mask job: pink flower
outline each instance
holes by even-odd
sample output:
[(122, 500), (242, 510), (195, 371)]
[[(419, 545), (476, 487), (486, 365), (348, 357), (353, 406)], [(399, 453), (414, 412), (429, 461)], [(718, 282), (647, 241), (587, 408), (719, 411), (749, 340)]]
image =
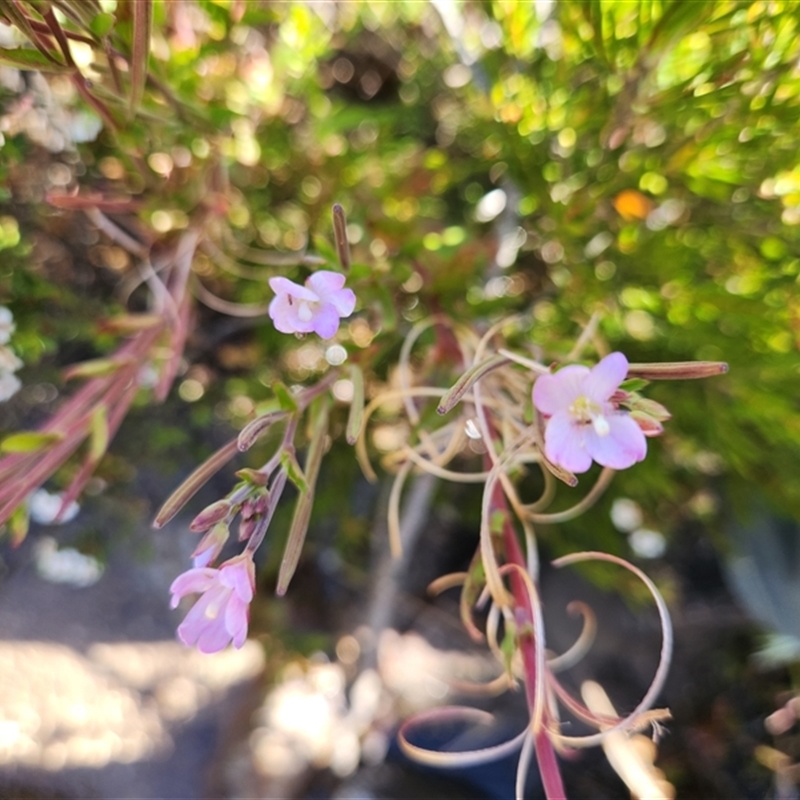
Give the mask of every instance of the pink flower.
[(629, 414), (620, 409), (610, 400), (627, 375), (628, 361), (622, 353), (616, 352), (607, 356), (592, 368), (576, 365), (568, 366), (551, 375), (543, 375), (536, 380), (533, 390), (533, 403), (540, 412), (549, 418), (545, 431), (545, 454), (550, 461), (573, 473), (588, 471), (593, 460), (602, 465), (617, 469), (628, 468), (646, 456), (646, 440), (641, 428)]
[(206, 567), (191, 569), (177, 577), (170, 587), (172, 608), (176, 608), (181, 598), (188, 594), (197, 593), (201, 595), (177, 630), (180, 640), (190, 646), (196, 645), (202, 653), (213, 653), (222, 650), (232, 641), (236, 648), (241, 648), (247, 636), (249, 616), (249, 604), (253, 598), (255, 586), (255, 570), (251, 555), (246, 553), (224, 562), (219, 569)]
[(277, 330), (284, 333), (303, 333), (314, 332), (324, 339), (331, 338), (338, 330), (340, 318), (348, 317), (354, 310), (356, 297), (352, 290), (344, 288), (345, 276), (331, 271), (318, 271), (309, 277), (303, 287), (283, 277), (272, 278), (269, 282), (270, 286), (276, 294), (269, 306), (269, 314)]

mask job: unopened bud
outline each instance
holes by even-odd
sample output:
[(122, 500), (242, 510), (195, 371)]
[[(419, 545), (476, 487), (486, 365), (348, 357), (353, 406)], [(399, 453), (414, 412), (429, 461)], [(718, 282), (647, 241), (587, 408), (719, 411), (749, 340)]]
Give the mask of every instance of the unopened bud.
[(262, 517), (267, 509), (269, 500), (269, 494), (265, 491), (246, 500), (242, 507), (238, 536), (239, 541), (244, 541), (250, 538), (256, 530)]
[(269, 480), (269, 476), (265, 473), (251, 468), (243, 468), (235, 473), (237, 477), (256, 486), (266, 486)]
[(207, 530), (217, 523), (221, 521), (227, 517), (231, 510), (231, 504), (226, 500), (218, 500), (207, 507), (196, 516), (190, 525), (190, 530), (197, 532), (202, 532)]
[(629, 403), (629, 408), (633, 411), (641, 412), (652, 418), (661, 422), (671, 419), (671, 413), (661, 404), (656, 401), (647, 398), (637, 397)]
[(204, 567), (213, 562), (219, 555), (226, 542), (229, 537), (229, 529), (227, 523), (222, 522), (218, 522), (207, 532), (198, 545), (192, 555), (193, 561), (195, 567)]
[(639, 410), (635, 410), (630, 413), (631, 417), (640, 428), (646, 437), (654, 437), (663, 434), (663, 426), (658, 420)]

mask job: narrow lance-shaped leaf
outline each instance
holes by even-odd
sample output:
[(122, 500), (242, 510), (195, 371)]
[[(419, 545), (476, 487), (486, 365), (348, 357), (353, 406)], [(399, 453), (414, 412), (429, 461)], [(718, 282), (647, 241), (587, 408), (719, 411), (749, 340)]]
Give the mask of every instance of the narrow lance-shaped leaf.
[(29, 529), (30, 516), (28, 503), (24, 502), (14, 511), (8, 521), (8, 525), (12, 546), (17, 547), (25, 538)]
[(347, 271), (351, 265), (351, 260), (347, 230), (346, 216), (343, 207), (337, 203), (332, 208), (334, 235), (338, 259), (343, 270)]
[(89, 430), (90, 434), (89, 445), (89, 459), (95, 464), (99, 462), (107, 450), (110, 439), (110, 435), (108, 419), (108, 408), (104, 405), (98, 405), (93, 411), (89, 423)]
[(284, 595), (298, 564), (307, 531), (314, 499), (314, 491), (324, 450), (328, 427), (329, 401), (328, 397), (321, 397), (315, 402), (314, 407), (311, 438), (306, 459), (305, 475), (309, 490), (299, 495), (281, 563), (275, 594)]
[(47, 57), (37, 50), (25, 49), (14, 49), (10, 50), (2, 48), (0, 52), (0, 65), (25, 70), (34, 70), (45, 72), (63, 73), (72, 71), (71, 67), (57, 62)]
[(455, 406), (478, 380), (490, 372), (510, 362), (504, 355), (494, 355), (489, 358), (476, 364), (464, 373), (454, 385), (442, 398), (437, 409), (438, 414), (445, 414)]
[(158, 513), (153, 523), (153, 527), (160, 528), (170, 521), (202, 486), (238, 452), (237, 440), (233, 439), (218, 450), (208, 459), (199, 466), (173, 493), (164, 504)]
[(63, 373), (64, 380), (70, 380), (76, 378), (91, 378), (104, 377), (113, 374), (121, 367), (130, 363), (132, 359), (108, 358), (102, 359), (95, 359), (75, 364), (65, 369)]
[(305, 495), (309, 490), (308, 483), (302, 469), (299, 464), (293, 449), (286, 449), (281, 454), (280, 461), (288, 477), (295, 485), (300, 493)]
[(273, 390), (277, 399), (281, 409), (286, 412), (293, 413), (298, 412), (298, 406), (295, 399), (287, 387), (281, 381), (276, 381), (273, 385)]
[(346, 429), (346, 440), (350, 445), (354, 445), (358, 438), (362, 425), (364, 413), (364, 384), (363, 371), (356, 365), (352, 365), (350, 373), (350, 379), (353, 389), (353, 395), (351, 401)]
[(152, 0), (133, 0), (133, 34), (131, 64), (131, 86), (130, 107), (132, 114), (136, 111), (142, 98), (147, 77), (152, 23)]
[(0, 443), (0, 452), (12, 454), (15, 453), (26, 453), (33, 452), (47, 448), (63, 439), (63, 434), (56, 432), (49, 432), (23, 431), (5, 437)]

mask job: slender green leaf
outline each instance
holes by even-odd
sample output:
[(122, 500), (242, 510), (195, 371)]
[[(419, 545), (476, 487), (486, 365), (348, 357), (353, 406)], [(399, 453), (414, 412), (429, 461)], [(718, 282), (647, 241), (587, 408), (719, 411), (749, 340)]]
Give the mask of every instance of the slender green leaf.
[(89, 460), (97, 464), (105, 453), (108, 447), (110, 439), (110, 435), (108, 419), (108, 408), (104, 405), (98, 405), (94, 410), (91, 416), (89, 428), (90, 433), (89, 446)]
[(0, 53), (0, 65), (26, 70), (37, 70), (42, 72), (65, 73), (73, 72), (73, 68), (58, 62), (44, 55), (40, 50), (26, 49), (9, 49), (1, 48)]
[(12, 545), (16, 547), (24, 540), (28, 533), (30, 520), (28, 503), (26, 501), (15, 509), (8, 521), (8, 526)]
[(272, 387), (280, 406), (283, 411), (291, 413), (296, 413), (298, 410), (297, 402), (287, 387), (281, 381), (276, 381)]
[(34, 452), (49, 447), (63, 439), (63, 435), (55, 432), (48, 432), (24, 431), (9, 435), (0, 442), (0, 452), (7, 453), (25, 453)]
[(64, 370), (63, 375), (65, 380), (69, 380), (77, 378), (89, 378), (104, 377), (112, 374), (117, 371), (120, 367), (125, 366), (131, 362), (118, 358), (104, 358), (100, 359), (95, 359), (70, 366)]
[(284, 450), (281, 454), (281, 464), (286, 472), (287, 476), (296, 486), (301, 494), (309, 492), (308, 483), (302, 469), (297, 460), (295, 453), (291, 450)]

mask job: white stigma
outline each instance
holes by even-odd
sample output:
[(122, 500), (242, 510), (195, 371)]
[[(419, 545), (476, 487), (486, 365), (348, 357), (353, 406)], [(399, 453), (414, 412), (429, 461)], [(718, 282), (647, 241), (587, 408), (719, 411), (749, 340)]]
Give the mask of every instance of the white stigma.
[(298, 307), (298, 312), (297, 310), (298, 318), (303, 322), (307, 322), (311, 320), (313, 313), (308, 301), (300, 301)]
[(608, 421), (604, 415), (602, 405), (592, 400), (585, 396), (580, 396), (573, 402), (569, 408), (569, 412), (576, 421), (581, 424), (591, 424), (596, 434), (600, 437), (604, 437), (608, 435), (610, 431), (610, 427)]
[(610, 430), (609, 424), (605, 417), (601, 415), (592, 416), (592, 425), (596, 433), (600, 437), (604, 437), (608, 435)]

